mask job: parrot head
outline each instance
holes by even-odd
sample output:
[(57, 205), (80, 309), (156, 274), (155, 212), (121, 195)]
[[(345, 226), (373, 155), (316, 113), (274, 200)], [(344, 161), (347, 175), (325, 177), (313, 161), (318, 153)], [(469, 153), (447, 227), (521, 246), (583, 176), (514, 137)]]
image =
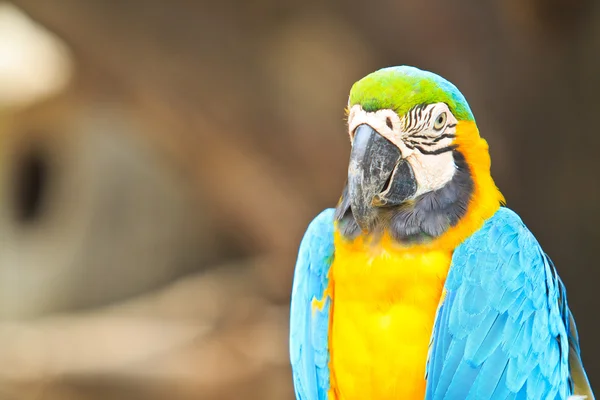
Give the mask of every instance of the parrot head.
[(348, 105), (348, 130), (352, 146), (348, 170), (348, 182), (336, 214), (342, 233), (349, 236), (376, 231), (389, 230), (395, 238), (401, 241), (423, 241), (440, 236), (465, 216), (479, 183), (494, 187), (496, 205), (504, 200), (491, 179), (489, 170), (490, 164), (487, 143), (480, 137), (467, 101), (455, 86), (438, 75), (412, 67), (402, 66), (381, 69), (356, 82), (351, 89)]

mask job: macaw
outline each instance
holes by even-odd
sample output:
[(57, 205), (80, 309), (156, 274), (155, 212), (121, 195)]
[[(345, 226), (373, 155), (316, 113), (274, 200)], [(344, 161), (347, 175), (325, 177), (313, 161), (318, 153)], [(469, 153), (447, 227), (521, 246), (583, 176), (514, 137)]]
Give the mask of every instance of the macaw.
[(348, 100), (347, 118), (351, 149), (346, 187), (336, 208), (323, 211), (310, 224), (300, 245), (292, 289), (289, 346), (295, 392), (297, 400), (486, 399), (594, 399), (581, 359), (578, 335), (564, 287), (551, 261), (517, 214), (505, 206), (505, 201), (490, 175), (490, 159), (487, 142), (480, 137), (472, 111), (463, 95), (452, 83), (433, 73), (407, 66), (384, 68), (362, 78), (352, 86)]

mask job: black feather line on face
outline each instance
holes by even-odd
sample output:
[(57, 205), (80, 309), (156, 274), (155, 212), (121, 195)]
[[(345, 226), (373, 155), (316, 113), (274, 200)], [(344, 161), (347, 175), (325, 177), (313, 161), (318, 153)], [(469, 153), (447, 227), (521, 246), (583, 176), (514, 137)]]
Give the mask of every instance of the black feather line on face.
[(422, 154), (429, 155), (437, 155), (450, 151), (454, 151), (457, 147), (458, 146), (453, 144), (439, 149), (433, 150), (427, 150), (422, 147), (423, 146), (415, 145), (415, 148), (421, 152)]
[(409, 137), (412, 139), (420, 139), (431, 140), (432, 138), (433, 137), (422, 135), (418, 135), (414, 134)]
[(442, 140), (447, 138), (451, 139), (455, 138), (456, 135), (455, 134), (447, 133), (445, 134), (443, 134), (433, 139), (433, 142), (437, 143), (438, 142)]
[[(467, 212), (468, 205), (474, 190), (474, 184), (470, 170), (463, 155), (458, 150), (453, 150), (453, 154), (456, 171), (451, 181), (438, 190), (426, 193), (411, 201), (393, 208), (382, 208), (378, 210), (380, 214), (379, 222), (375, 230), (375, 234), (388, 228), (393, 238), (401, 243), (420, 243), (428, 241), (440, 236), (450, 228), (456, 225)], [(335, 214), (341, 234), (348, 239), (356, 238), (360, 233), (360, 229), (351, 212), (347, 189), (345, 188)]]

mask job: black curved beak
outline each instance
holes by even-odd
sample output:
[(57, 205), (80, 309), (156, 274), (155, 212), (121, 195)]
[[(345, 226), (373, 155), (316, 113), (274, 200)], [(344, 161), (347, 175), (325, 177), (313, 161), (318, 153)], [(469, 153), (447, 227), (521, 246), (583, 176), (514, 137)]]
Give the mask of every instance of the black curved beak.
[(416, 193), (417, 187), (413, 171), (408, 162), (403, 159), (399, 148), (378, 133), (368, 125), (363, 124), (357, 127), (355, 131), (348, 172), (348, 190), (351, 208), (354, 218), (363, 231), (368, 231), (372, 229), (377, 217), (379, 207), (390, 207), (398, 205), (410, 198)]

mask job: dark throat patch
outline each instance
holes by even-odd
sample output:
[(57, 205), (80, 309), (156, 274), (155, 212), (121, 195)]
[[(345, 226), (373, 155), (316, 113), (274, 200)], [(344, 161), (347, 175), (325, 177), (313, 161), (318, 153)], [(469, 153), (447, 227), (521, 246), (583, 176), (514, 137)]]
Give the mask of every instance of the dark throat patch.
[[(429, 241), (442, 235), (450, 228), (456, 225), (465, 214), (474, 189), (474, 185), (470, 170), (463, 155), (457, 150), (453, 150), (453, 154), (456, 171), (451, 181), (438, 190), (422, 194), (416, 199), (394, 207), (384, 207), (378, 208), (378, 221), (373, 233), (379, 234), (388, 229), (393, 238), (402, 243), (421, 243)], [(335, 217), (338, 222), (338, 228), (344, 237), (352, 239), (360, 235), (361, 231), (352, 214), (346, 186), (336, 210)]]

